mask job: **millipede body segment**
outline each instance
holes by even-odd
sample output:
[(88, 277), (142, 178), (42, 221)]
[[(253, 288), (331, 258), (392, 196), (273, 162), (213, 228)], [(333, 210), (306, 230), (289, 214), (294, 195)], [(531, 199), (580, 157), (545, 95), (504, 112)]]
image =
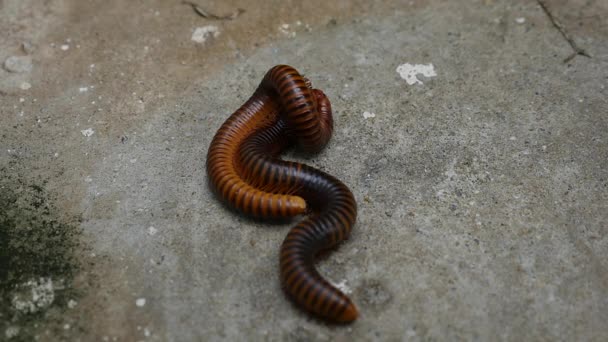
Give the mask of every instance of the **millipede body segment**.
[(335, 322), (353, 322), (359, 314), (351, 300), (322, 277), (314, 267), (315, 256), (321, 251), (330, 249), (347, 238), (356, 220), (356, 203), (350, 190), (339, 180), (321, 171), (300, 163), (281, 160), (278, 155), (293, 143), (308, 152), (320, 151), (331, 138), (333, 126), (330, 102), (322, 91), (311, 87), (310, 82), (290, 66), (280, 65), (270, 69), (251, 98), (225, 121), (213, 139), (207, 155), (207, 171), (211, 186), (221, 199), (244, 214), (260, 218), (292, 218), (302, 214), (307, 216), (290, 230), (280, 249), (280, 278), (285, 292), (299, 306), (318, 317)]

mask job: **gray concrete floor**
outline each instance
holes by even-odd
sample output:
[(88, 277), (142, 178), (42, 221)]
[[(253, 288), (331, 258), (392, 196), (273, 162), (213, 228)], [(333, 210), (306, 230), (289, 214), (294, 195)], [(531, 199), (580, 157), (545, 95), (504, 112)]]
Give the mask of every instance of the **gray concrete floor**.
[[(199, 1), (206, 10), (224, 15), (242, 7), (246, 12), (230, 21), (204, 19), (179, 1), (0, 0), (0, 145), (0, 269), (0, 340), (165, 341), (214, 340), (575, 340), (602, 341), (608, 336), (608, 98), (608, 2), (601, 0), (543, 1), (574, 44), (592, 57), (580, 55), (563, 62), (575, 51), (537, 1)], [(330, 96), (335, 113), (336, 131), (327, 150), (303, 161), (333, 174), (350, 186), (359, 202), (359, 218), (351, 239), (318, 265), (322, 273), (348, 291), (360, 308), (361, 318), (351, 326), (326, 326), (295, 309), (283, 296), (278, 281), (278, 249), (290, 225), (270, 225), (245, 219), (225, 209), (206, 187), (205, 154), (211, 138), (224, 119), (249, 97), (267, 69), (277, 63), (294, 65)], [(412, 64), (418, 84), (396, 72)]]

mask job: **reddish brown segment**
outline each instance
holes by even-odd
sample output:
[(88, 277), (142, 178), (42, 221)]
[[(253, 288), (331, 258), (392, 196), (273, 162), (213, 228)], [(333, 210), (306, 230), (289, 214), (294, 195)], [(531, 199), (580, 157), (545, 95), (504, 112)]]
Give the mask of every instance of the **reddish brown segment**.
[(356, 219), (356, 204), (352, 193), (342, 182), (327, 174), (306, 165), (277, 159), (265, 151), (273, 150), (276, 145), (285, 141), (286, 124), (280, 119), (275, 125), (258, 131), (244, 142), (241, 154), (245, 168), (263, 170), (262, 177), (258, 180), (260, 185), (264, 186), (275, 179), (272, 174), (287, 174), (296, 179), (300, 185), (294, 193), (306, 199), (309, 210), (309, 217), (303, 220), (290, 231), (283, 243), (280, 254), (280, 275), (283, 286), (288, 295), (299, 305), (317, 316), (336, 322), (351, 322), (357, 318), (357, 310), (351, 300), (320, 276), (314, 267), (314, 258), (317, 253), (331, 248), (347, 238)]
[(207, 156), (207, 173), (212, 187), (223, 200), (241, 212), (256, 217), (262, 216), (269, 218), (283, 218), (292, 217), (305, 212), (306, 204), (302, 197), (289, 195), (289, 191), (282, 193), (264, 191), (245, 182), (241, 176), (244, 172), (236, 162), (238, 149), (242, 142), (257, 129), (267, 126), (276, 118), (278, 109), (276, 102), (270, 100), (268, 95), (257, 91), (248, 101), (225, 121), (214, 137), (209, 148)]
[(333, 125), (329, 99), (319, 90), (310, 88), (310, 83), (292, 67), (279, 65), (269, 71), (251, 99), (226, 121), (214, 138), (208, 155), (207, 168), (211, 182), (222, 198), (235, 207), (248, 214), (263, 217), (289, 217), (302, 213), (295, 210), (281, 211), (272, 200), (274, 196), (287, 196), (292, 202), (302, 199), (306, 204), (308, 216), (289, 232), (281, 248), (280, 259), (282, 284), (287, 294), (297, 304), (314, 315), (335, 322), (352, 322), (358, 315), (356, 308), (349, 298), (320, 276), (314, 267), (314, 258), (319, 251), (329, 249), (348, 237), (356, 218), (356, 203), (350, 190), (336, 178), (306, 165), (279, 159), (279, 155), (293, 139), (306, 151), (317, 151), (323, 148), (331, 136)]
[[(310, 82), (299, 74), (294, 68), (286, 65), (278, 65), (268, 71), (263, 80), (261, 86), (275, 94), (283, 106), (282, 110), (290, 132), (297, 138), (298, 143), (302, 149), (308, 152), (316, 152), (323, 148), (327, 143), (331, 137), (333, 129), (333, 124), (329, 102), (320, 90), (314, 95), (310, 86)], [(321, 97), (325, 97), (324, 103), (320, 106), (317, 105), (317, 99)], [(321, 114), (320, 110), (325, 110), (330, 115), (325, 115)], [(329, 107), (329, 111), (324, 107), (325, 106)]]

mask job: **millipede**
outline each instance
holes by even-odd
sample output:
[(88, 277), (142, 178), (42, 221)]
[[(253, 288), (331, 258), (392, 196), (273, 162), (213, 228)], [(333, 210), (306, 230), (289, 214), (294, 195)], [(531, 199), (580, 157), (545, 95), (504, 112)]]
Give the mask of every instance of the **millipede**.
[(306, 152), (318, 152), (325, 147), (332, 135), (333, 121), (330, 101), (321, 90), (312, 88), (312, 83), (291, 66), (278, 65), (268, 71), (252, 96), (223, 123), (212, 140), (208, 151), (206, 167), (210, 185), (220, 199), (233, 208), (249, 216), (264, 219), (305, 217), (289, 231), (280, 248), (280, 280), (286, 294), (296, 305), (317, 317), (333, 322), (345, 323), (354, 321), (358, 316), (358, 309), (346, 295), (322, 277), (314, 267), (315, 256), (320, 252), (330, 250), (348, 237), (356, 220), (357, 208), (354, 196), (347, 186), (333, 176), (304, 164), (280, 159), (280, 154), (294, 144)]

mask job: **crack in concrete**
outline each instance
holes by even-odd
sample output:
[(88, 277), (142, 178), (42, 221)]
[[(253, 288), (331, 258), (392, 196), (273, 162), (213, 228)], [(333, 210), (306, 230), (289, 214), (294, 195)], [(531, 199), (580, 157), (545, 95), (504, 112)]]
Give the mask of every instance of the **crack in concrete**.
[(569, 44), (574, 51), (574, 52), (563, 60), (563, 64), (568, 62), (578, 55), (585, 56), (589, 58), (592, 58), (590, 54), (583, 49), (579, 47), (571, 36), (570, 36), (565, 28), (552, 13), (549, 9), (544, 0), (537, 0), (537, 2), (541, 7), (555, 28), (560, 32), (563, 37)]

